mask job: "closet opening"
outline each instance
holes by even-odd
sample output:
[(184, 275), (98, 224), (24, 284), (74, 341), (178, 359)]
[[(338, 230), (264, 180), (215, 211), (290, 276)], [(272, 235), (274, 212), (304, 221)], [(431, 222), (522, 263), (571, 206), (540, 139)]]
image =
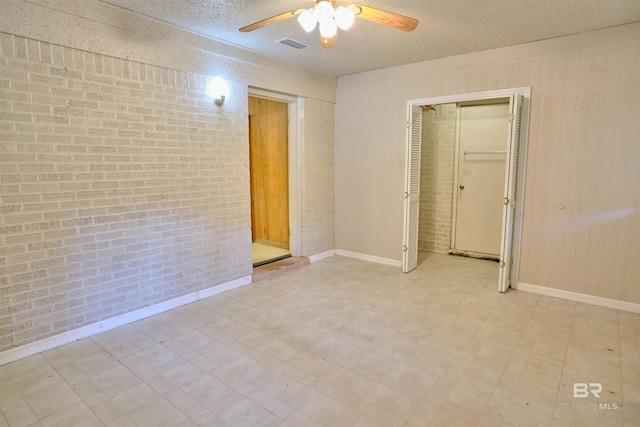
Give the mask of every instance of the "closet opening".
[(498, 289), (503, 292), (510, 286), (516, 287), (519, 256), (521, 223), (523, 204), (524, 180), (530, 87), (414, 100), (408, 101), (407, 140), (403, 257), (403, 271), (408, 272), (417, 267), (419, 251), (461, 255), (498, 261), (499, 277)]

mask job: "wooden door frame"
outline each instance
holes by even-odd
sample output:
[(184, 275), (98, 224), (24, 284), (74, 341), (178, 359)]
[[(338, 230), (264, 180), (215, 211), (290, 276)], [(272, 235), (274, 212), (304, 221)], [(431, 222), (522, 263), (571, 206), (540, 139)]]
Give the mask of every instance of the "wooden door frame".
[(292, 256), (297, 257), (301, 256), (301, 212), (300, 208), (301, 202), (301, 140), (300, 142), (301, 135), (300, 130), (302, 127), (300, 121), (303, 117), (300, 111), (302, 107), (299, 97), (295, 96), (253, 87), (248, 87), (248, 96), (272, 100), (288, 104), (288, 155), (289, 229), (290, 234), (289, 239), (289, 250)]
[[(415, 99), (411, 99), (407, 101), (407, 107), (410, 111), (412, 105), (428, 105), (445, 104), (489, 100), (499, 98), (511, 97), (513, 95), (522, 95), (524, 99), (521, 126), (520, 152), (518, 170), (518, 186), (517, 193), (519, 196), (516, 201), (513, 248), (513, 262), (510, 276), (516, 279), (511, 282), (516, 285), (513, 289), (517, 289), (517, 279), (519, 271), (522, 231), (522, 223), (524, 208), (524, 197), (526, 170), (526, 164), (529, 123), (531, 92), (531, 86), (525, 87), (503, 89), (450, 95)], [(458, 155), (457, 147), (454, 156)]]

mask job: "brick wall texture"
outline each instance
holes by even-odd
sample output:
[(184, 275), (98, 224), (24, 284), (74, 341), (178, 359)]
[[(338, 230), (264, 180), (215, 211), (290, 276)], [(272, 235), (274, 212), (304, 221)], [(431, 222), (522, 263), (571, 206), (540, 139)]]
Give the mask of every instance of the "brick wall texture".
[(335, 192), (334, 183), (335, 179), (334, 160), (334, 104), (305, 97), (303, 127), (304, 141), (301, 154), (302, 166), (301, 219), (302, 237), (301, 242), (303, 255), (312, 255), (335, 249), (335, 209), (334, 196)]
[[(204, 94), (208, 77), (91, 53), (0, 33), (0, 351), (18, 346), (142, 308), (251, 274), (251, 250), (247, 86), (231, 83), (232, 95), (221, 109)], [(317, 101), (308, 103), (308, 109), (324, 109), (319, 122), (330, 126), (331, 141), (325, 140), (326, 133), (308, 140), (307, 155), (320, 157), (318, 166), (311, 157), (305, 177), (309, 190), (328, 191), (332, 194), (308, 195), (309, 206), (302, 205), (306, 250), (333, 248), (333, 104)], [(314, 143), (331, 149), (330, 155)], [(313, 218), (321, 218), (318, 231)]]
[(421, 161), (419, 229), (418, 250), (442, 253), (448, 253), (451, 245), (453, 197), (454, 197), (454, 163), (456, 135), (456, 104), (443, 104), (435, 106), (435, 110), (424, 110), (423, 115), (423, 127), (421, 153)]

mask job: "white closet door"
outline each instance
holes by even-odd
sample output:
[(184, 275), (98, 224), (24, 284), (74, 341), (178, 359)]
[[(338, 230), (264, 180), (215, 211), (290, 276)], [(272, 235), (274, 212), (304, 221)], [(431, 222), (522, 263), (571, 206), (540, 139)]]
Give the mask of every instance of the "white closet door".
[(457, 186), (453, 189), (456, 205), (455, 214), (453, 219), (455, 230), (452, 241), (454, 250), (469, 253), (482, 254), (496, 258), (500, 256), (501, 242), (501, 234), (503, 226), (503, 202), (505, 183), (505, 175), (508, 161), (507, 148), (509, 143), (510, 123), (508, 119), (510, 111), (508, 102), (466, 106), (459, 107), (458, 157), (458, 167)]
[(405, 184), (404, 225), (403, 248), (403, 272), (408, 272), (416, 268), (418, 264), (418, 223), (420, 195), (420, 171), (422, 119), (422, 109), (418, 106), (412, 105), (409, 112), (408, 123), (407, 149), (406, 160), (407, 166), (406, 168), (407, 172)]
[(519, 156), (523, 95), (512, 95), (510, 101), (510, 127), (509, 142), (507, 151), (508, 163), (506, 170), (505, 183), (503, 217), (503, 226), (501, 242), (499, 282), (499, 292), (505, 292), (511, 286), (512, 280), (511, 274), (513, 262), (513, 250), (514, 228), (517, 191), (517, 183)]

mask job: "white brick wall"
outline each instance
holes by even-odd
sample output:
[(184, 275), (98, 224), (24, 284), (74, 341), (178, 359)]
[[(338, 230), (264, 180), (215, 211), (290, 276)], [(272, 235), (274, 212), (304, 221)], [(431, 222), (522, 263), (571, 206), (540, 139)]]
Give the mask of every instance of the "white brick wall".
[(246, 86), (232, 83), (232, 95), (221, 109), (205, 97), (206, 76), (142, 64), (0, 33), (0, 351), (5, 350), (251, 274), (251, 249)]
[(302, 202), (301, 217), (302, 239), (302, 254), (308, 256), (318, 254), (335, 248), (335, 241), (334, 164), (334, 103), (309, 98), (305, 98), (303, 107), (304, 121), (302, 152)]
[(451, 239), (454, 173), (455, 131), (456, 104), (443, 104), (435, 106), (436, 110), (424, 110), (423, 115), (423, 124), (421, 158), (421, 172), (419, 232), (418, 244), (419, 250), (442, 253), (448, 253)]
[[(247, 107), (247, 85), (231, 83), (232, 94), (220, 109), (204, 96), (206, 76), (134, 62), (0, 33), (0, 351), (12, 348), (251, 274)], [(312, 255), (334, 248), (334, 103), (305, 98), (302, 152), (302, 254)]]

